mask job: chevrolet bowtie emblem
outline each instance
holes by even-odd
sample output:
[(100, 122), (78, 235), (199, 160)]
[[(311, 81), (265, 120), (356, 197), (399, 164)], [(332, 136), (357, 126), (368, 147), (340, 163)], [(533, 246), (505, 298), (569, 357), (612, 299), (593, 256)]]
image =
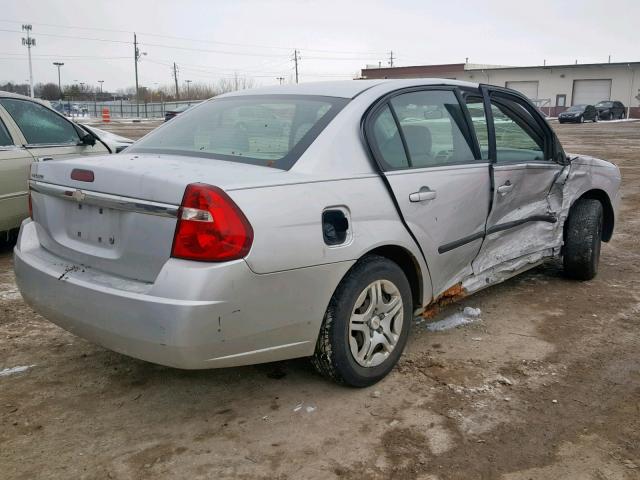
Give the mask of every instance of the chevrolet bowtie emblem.
[(79, 189), (75, 191), (74, 191), (72, 195), (71, 194), (72, 198), (78, 202), (81, 202), (85, 200), (86, 194), (81, 191), (83, 190), (79, 190)]

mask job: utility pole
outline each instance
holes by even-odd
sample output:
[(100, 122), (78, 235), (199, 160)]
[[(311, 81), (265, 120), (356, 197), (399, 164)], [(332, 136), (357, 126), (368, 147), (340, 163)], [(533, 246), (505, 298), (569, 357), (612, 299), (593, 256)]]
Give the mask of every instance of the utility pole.
[(296, 48), (296, 50), (294, 50), (294, 55), (295, 73), (295, 81), (297, 85), (299, 82), (298, 62), (300, 58), (299, 56), (299, 52)]
[(187, 100), (191, 99), (190, 98), (190, 83), (193, 81), (191, 80), (185, 80), (185, 81), (187, 85)]
[(22, 39), (22, 45), (27, 46), (28, 52), (29, 74), (29, 81), (30, 97), (32, 98), (34, 97), (33, 84), (32, 63), (31, 56), (31, 47), (36, 45), (36, 40), (30, 37), (30, 33), (32, 29), (32, 24), (22, 24), (22, 30), (26, 32), (27, 37)]
[(176, 100), (179, 100), (179, 96), (178, 79), (178, 68), (175, 62), (174, 61), (173, 68), (173, 72), (175, 84), (175, 88)]
[(276, 78), (279, 82), (280, 85), (282, 85), (285, 79), (284, 77), (276, 77)]
[(393, 68), (394, 66), (394, 60), (393, 51), (390, 51), (389, 64), (390, 68)]
[(62, 102), (63, 96), (63, 95), (61, 87), (61, 77), (60, 68), (65, 64), (61, 62), (53, 62), (53, 66), (54, 65), (57, 67), (58, 71), (58, 75), (60, 99)]
[(137, 37), (134, 32), (134, 52), (135, 74), (136, 100), (137, 117), (141, 116), (140, 115), (139, 110), (139, 95), (138, 74), (138, 62), (140, 57), (140, 53), (137, 44)]

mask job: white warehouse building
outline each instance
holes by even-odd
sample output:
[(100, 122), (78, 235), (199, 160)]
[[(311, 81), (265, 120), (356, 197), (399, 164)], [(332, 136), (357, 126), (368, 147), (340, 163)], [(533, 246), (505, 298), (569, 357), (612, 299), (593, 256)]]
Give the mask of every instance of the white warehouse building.
[(640, 118), (640, 62), (621, 62), (615, 63), (552, 65), (516, 67), (472, 64), (469, 63), (382, 68), (369, 66), (361, 71), (361, 78), (369, 79), (382, 78), (408, 78), (435, 77), (470, 81), (512, 88), (526, 95), (547, 115), (554, 116), (572, 105), (583, 104), (595, 104), (600, 101), (613, 100), (622, 102), (625, 106), (629, 117)]

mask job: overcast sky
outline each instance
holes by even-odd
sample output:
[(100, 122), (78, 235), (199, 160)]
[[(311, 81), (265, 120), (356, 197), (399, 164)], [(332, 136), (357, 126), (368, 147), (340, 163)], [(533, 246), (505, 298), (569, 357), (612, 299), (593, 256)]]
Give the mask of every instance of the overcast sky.
[(140, 86), (153, 87), (172, 83), (170, 65), (175, 61), (180, 68), (179, 79), (210, 83), (235, 73), (254, 78), (258, 85), (278, 83), (277, 77), (293, 78), (293, 49), (301, 50), (300, 81), (311, 81), (353, 78), (365, 64), (387, 64), (389, 53), (393, 49), (396, 66), (464, 62), (511, 65), (551, 64), (605, 62), (611, 53), (613, 61), (639, 61), (640, 55), (637, 32), (640, 19), (640, 0), (529, 1), (503, 0), (464, 1), (460, 0), (325, 1), (183, 0), (114, 0), (104, 1), (70, 0), (2, 0), (0, 11), (0, 82), (28, 80), (27, 52), (21, 43), (21, 22), (32, 23), (37, 44), (33, 51), (34, 82), (57, 82), (57, 71), (51, 62), (62, 61), (62, 84), (84, 82), (95, 86), (103, 79), (105, 91), (134, 86), (133, 31), (137, 32), (141, 51), (146, 53), (139, 65)]

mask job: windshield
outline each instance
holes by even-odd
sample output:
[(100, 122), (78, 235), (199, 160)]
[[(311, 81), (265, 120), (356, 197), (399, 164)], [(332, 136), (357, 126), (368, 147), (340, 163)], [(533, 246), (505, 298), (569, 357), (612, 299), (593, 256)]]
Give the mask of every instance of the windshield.
[(575, 105), (571, 107), (566, 111), (573, 112), (579, 112), (584, 110), (585, 109), (585, 105)]
[(193, 107), (161, 128), (145, 137), (127, 151), (134, 153), (163, 153), (202, 157), (286, 169), (291, 167), (330, 121), (348, 101), (348, 99), (331, 97), (295, 95), (245, 95), (215, 99)]
[(604, 101), (603, 101), (596, 104), (597, 107), (612, 107), (612, 102)]

